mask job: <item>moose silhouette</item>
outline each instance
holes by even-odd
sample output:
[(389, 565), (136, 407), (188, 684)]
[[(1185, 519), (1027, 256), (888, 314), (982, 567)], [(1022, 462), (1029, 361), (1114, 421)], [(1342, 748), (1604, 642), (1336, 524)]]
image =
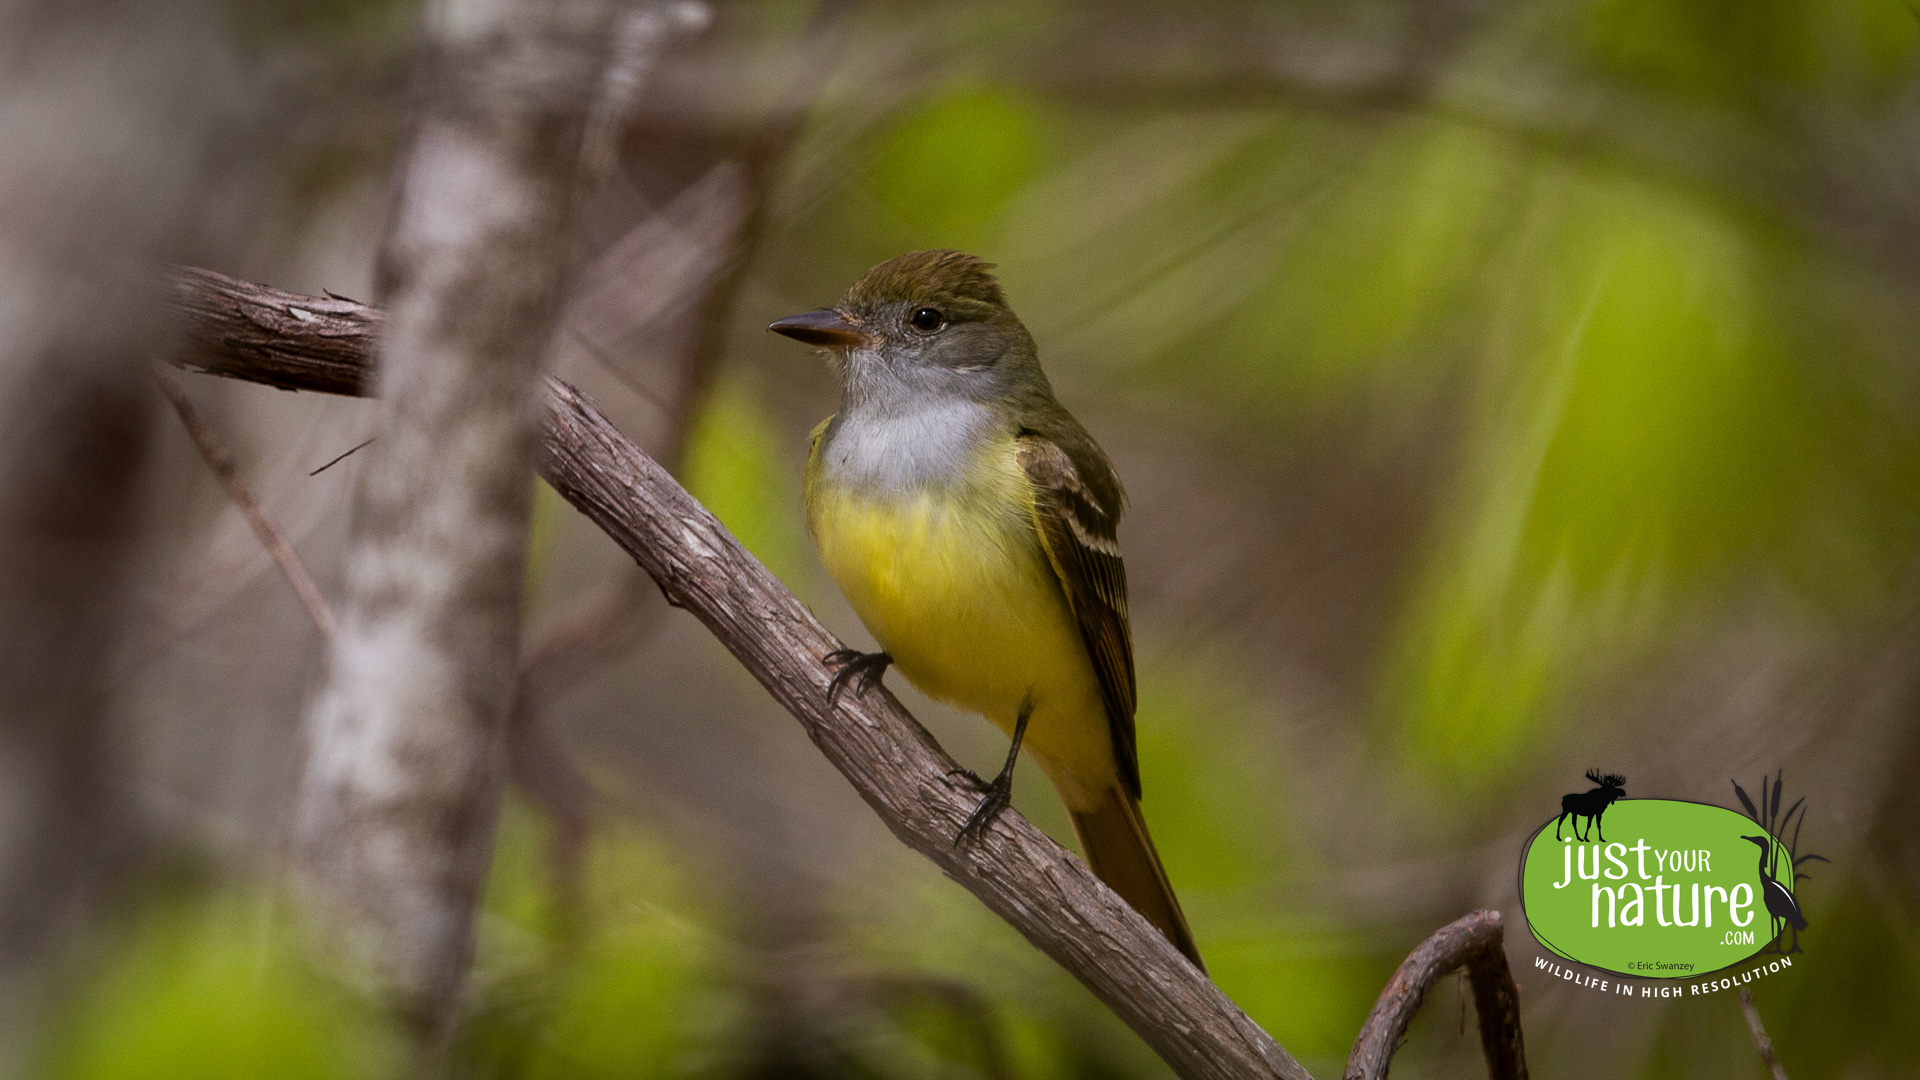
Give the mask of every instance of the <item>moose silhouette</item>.
[(1580, 833), (1580, 820), (1588, 820), (1590, 833), (1597, 831), (1599, 841), (1605, 843), (1601, 820), (1607, 808), (1614, 802), (1624, 796), (1625, 778), (1618, 774), (1601, 775), (1596, 768), (1586, 771), (1586, 778), (1599, 786), (1587, 792), (1567, 794), (1562, 799), (1562, 814), (1555, 820), (1556, 840), (1560, 839), (1561, 824), (1569, 817), (1573, 818), (1576, 839), (1585, 842), (1590, 838)]

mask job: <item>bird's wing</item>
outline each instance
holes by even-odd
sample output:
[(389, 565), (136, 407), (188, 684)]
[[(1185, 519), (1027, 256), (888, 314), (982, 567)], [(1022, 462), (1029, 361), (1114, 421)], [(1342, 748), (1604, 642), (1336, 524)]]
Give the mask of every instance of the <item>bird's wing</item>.
[(1116, 538), (1116, 513), (1109, 511), (1083, 480), (1069, 455), (1055, 441), (1030, 433), (1019, 438), (1018, 458), (1033, 487), (1036, 530), (1077, 620), (1101, 687), (1120, 778), (1136, 800), (1141, 793), (1134, 724), (1136, 689), (1128, 615), (1125, 569)]
[(810, 434), (808, 443), (809, 449), (808, 455), (810, 460), (816, 455), (823, 437), (837, 418), (837, 414), (829, 416), (817, 424)]

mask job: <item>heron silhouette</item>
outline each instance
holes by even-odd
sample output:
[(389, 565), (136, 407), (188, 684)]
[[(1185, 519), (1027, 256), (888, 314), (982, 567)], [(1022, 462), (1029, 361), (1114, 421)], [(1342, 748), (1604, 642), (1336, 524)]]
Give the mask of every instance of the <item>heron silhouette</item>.
[[(1759, 787), (1759, 807), (1736, 781), (1731, 785), (1747, 815), (1763, 829), (1762, 835), (1741, 837), (1760, 846), (1759, 867), (1761, 895), (1772, 919), (1775, 932), (1771, 947), (1778, 952), (1783, 921), (1794, 930), (1790, 952), (1799, 952), (1798, 931), (1808, 925), (1793, 894), (1800, 880), (1811, 876), (1798, 868), (1808, 861), (1829, 862), (1824, 856), (1797, 852), (1801, 828), (1806, 818), (1806, 798), (1798, 799), (1782, 816), (1780, 809), (1782, 803), (1784, 769), (1771, 778), (1764, 777)], [(1791, 885), (1782, 885), (1770, 872), (1773, 843), (1778, 843), (1786, 855), (1791, 875)], [(1788, 824), (1793, 824), (1790, 842), (1786, 838)]]
[(1774, 947), (1778, 948), (1778, 940), (1787, 926), (1793, 930), (1792, 947), (1784, 951), (1790, 953), (1800, 951), (1797, 939), (1798, 931), (1808, 926), (1791, 891), (1780, 883), (1770, 872), (1769, 864), (1774, 842), (1771, 836), (1742, 836), (1742, 838), (1758, 845), (1760, 849), (1758, 868), (1761, 894), (1771, 919)]

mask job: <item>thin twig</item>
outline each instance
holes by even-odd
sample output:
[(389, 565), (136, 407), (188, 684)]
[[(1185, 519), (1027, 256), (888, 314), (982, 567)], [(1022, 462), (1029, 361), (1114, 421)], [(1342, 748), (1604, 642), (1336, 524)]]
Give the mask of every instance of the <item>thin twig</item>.
[(1496, 911), (1482, 910), (1471, 913), (1431, 935), (1407, 957), (1383, 991), (1354, 1044), (1344, 1074), (1345, 1080), (1382, 1080), (1387, 1076), (1391, 1061), (1420, 1005), (1440, 979), (1457, 968), (1466, 967), (1480, 1021), (1482, 1047), (1491, 1080), (1525, 1080), (1528, 1075), (1518, 1008), (1518, 995), (1504, 951), (1502, 916)]
[[(979, 789), (884, 687), (829, 704), (826, 693), (833, 673), (820, 659), (841, 643), (704, 508), (569, 385), (547, 380), (548, 416), (538, 465), (549, 482), (638, 561), (669, 596), (695, 615), (798, 721), (819, 749), (902, 841), (923, 854), (1087, 986), (1184, 1077), (1307, 1079), (1306, 1070), (1178, 953), (1163, 935), (1101, 882), (1083, 864), (1014, 811), (1001, 814), (977, 841), (958, 847), (953, 839), (979, 800)], [(177, 358), (183, 366), (288, 388), (365, 387), (366, 360), (344, 365), (338, 337), (312, 344), (326, 353), (324, 364), (312, 363), (304, 322), (266, 319), (289, 333), (264, 343), (248, 313), (257, 306), (276, 311), (299, 299), (193, 270), (181, 276), (181, 290), (208, 289), (218, 295), (182, 298), (196, 350)], [(365, 310), (342, 317), (370, 323), (375, 313)], [(226, 310), (235, 318), (207, 317)]]
[(336, 456), (317, 468), (309, 472), (308, 477), (315, 477), (331, 468), (355, 453), (369, 445), (376, 440), (378, 436), (372, 436)]
[(1774, 1080), (1789, 1080), (1787, 1072), (1778, 1060), (1772, 1043), (1766, 1032), (1754, 1002), (1750, 988), (1743, 987), (1738, 991), (1741, 1005), (1751, 1036), (1762, 1062), (1767, 1066)]
[(320, 590), (291, 542), (267, 513), (238, 471), (230, 454), (171, 373), (156, 367), (152, 373), (163, 394), (168, 398), (206, 463), (245, 518), (281, 571), (314, 624), (324, 638), (331, 640), (338, 630), (335, 619)]

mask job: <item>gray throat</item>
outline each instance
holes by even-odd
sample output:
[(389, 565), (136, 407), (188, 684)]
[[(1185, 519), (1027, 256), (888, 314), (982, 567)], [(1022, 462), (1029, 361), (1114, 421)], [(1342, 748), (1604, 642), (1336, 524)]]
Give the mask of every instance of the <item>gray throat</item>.
[(819, 469), (829, 483), (869, 494), (899, 497), (932, 488), (953, 488), (965, 483), (980, 447), (993, 437), (1000, 425), (992, 410), (976, 402), (955, 398), (943, 398), (922, 402), (848, 403), (830, 426), (821, 443)]

